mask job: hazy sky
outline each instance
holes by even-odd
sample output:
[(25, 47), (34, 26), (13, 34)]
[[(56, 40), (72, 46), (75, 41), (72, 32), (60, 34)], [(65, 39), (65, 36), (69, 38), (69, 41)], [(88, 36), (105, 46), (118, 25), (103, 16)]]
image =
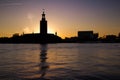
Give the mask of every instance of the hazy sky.
[(99, 32), (100, 36), (102, 36), (108, 34), (113, 34), (118, 35), (118, 34), (120, 31), (120, 0), (0, 0), (0, 36), (10, 36), (15, 33), (19, 33), (22, 34), (23, 32), (26, 33), (30, 33), (34, 32), (38, 33), (39, 31), (39, 23), (41, 19), (42, 9), (45, 9), (46, 17), (46, 18), (48, 22), (48, 32), (49, 32), (53, 33), (57, 31), (58, 35), (64, 38), (64, 37), (77, 36), (77, 31), (86, 30), (92, 30), (95, 32)]

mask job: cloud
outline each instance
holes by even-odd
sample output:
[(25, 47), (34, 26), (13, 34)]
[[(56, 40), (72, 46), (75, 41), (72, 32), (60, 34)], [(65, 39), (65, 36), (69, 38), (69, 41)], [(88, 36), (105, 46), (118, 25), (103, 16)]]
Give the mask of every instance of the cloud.
[(0, 4), (0, 6), (22, 6), (24, 4), (20, 3), (16, 3), (18, 2), (14, 3), (13, 2), (11, 3), (4, 3)]

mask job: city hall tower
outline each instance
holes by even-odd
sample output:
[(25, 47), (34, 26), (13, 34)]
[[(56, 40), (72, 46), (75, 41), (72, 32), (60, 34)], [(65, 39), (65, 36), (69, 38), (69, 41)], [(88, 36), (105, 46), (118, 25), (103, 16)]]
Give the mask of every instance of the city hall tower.
[(42, 17), (42, 18), (40, 22), (40, 34), (45, 35), (47, 34), (47, 22), (45, 16), (45, 12), (43, 10)]

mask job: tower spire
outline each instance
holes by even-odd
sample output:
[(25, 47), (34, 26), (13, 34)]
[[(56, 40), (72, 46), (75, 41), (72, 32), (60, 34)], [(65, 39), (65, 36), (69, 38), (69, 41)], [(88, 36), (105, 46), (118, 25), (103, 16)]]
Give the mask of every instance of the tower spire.
[(43, 14), (45, 11), (45, 9), (43, 9)]

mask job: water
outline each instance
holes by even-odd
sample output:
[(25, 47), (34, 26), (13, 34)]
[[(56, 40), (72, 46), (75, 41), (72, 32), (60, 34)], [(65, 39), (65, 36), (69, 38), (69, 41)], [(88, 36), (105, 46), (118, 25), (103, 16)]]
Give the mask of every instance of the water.
[(70, 43), (72, 44), (49, 44), (45, 45), (35, 44), (0, 44), (0, 80), (120, 80), (120, 44), (74, 44)]

